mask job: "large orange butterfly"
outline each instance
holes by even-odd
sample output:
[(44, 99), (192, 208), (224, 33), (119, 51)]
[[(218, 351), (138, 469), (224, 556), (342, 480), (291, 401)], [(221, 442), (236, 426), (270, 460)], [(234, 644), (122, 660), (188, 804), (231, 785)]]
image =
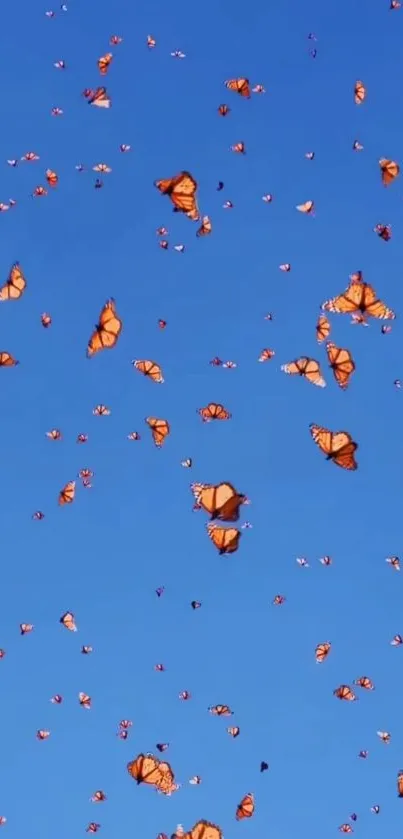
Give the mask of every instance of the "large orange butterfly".
[(10, 367), (18, 365), (19, 363), (12, 355), (7, 352), (3, 351), (4, 352), (0, 352), (0, 367)]
[(400, 172), (400, 167), (395, 161), (383, 158), (379, 160), (379, 163), (383, 185), (386, 186), (390, 185), (396, 178)]
[(109, 96), (105, 87), (99, 87), (94, 90), (86, 90), (84, 93), (86, 96), (88, 104), (93, 105), (97, 107), (108, 109), (111, 107), (111, 100)]
[(222, 404), (216, 403), (209, 403), (208, 405), (198, 410), (198, 412), (204, 422), (208, 422), (214, 420), (229, 420), (232, 415), (226, 410)]
[(0, 301), (12, 300), (16, 300), (20, 298), (24, 292), (26, 287), (26, 281), (22, 270), (18, 262), (15, 262), (11, 268), (7, 281), (0, 289)]
[(134, 361), (132, 363), (135, 369), (156, 383), (163, 383), (164, 381), (161, 368), (157, 363), (150, 360), (140, 360)]
[(315, 651), (315, 658), (317, 663), (323, 663), (329, 654), (331, 649), (331, 642), (323, 642), (325, 643), (318, 644)]
[(222, 834), (221, 830), (217, 825), (205, 820), (201, 820), (195, 824), (191, 831), (185, 833), (181, 825), (178, 825), (176, 832), (171, 837), (171, 839), (222, 839)]
[(145, 420), (151, 430), (154, 442), (157, 447), (161, 447), (165, 441), (166, 437), (170, 434), (170, 427), (168, 422), (164, 419), (160, 419), (153, 417), (149, 417)]
[(190, 219), (195, 221), (199, 219), (200, 215), (197, 203), (196, 194), (198, 185), (196, 181), (190, 173), (186, 171), (182, 172), (171, 178), (156, 181), (155, 185), (161, 194), (169, 196), (174, 206), (175, 211), (185, 213)]
[(108, 348), (113, 348), (116, 344), (122, 329), (122, 322), (116, 311), (115, 302), (112, 298), (107, 301), (102, 310), (99, 317), (99, 321), (89, 341), (87, 349), (87, 357), (89, 358), (101, 350)]
[(326, 387), (326, 382), (321, 374), (320, 365), (316, 360), (308, 357), (300, 357), (294, 361), (281, 366), (281, 370), (286, 373), (292, 375), (298, 375), (303, 377), (313, 384), (320, 387)]
[(337, 383), (342, 389), (346, 389), (349, 383), (351, 376), (355, 369), (355, 364), (351, 354), (347, 349), (338, 348), (333, 342), (327, 342), (326, 348), (329, 364), (332, 370)]
[(208, 534), (215, 547), (216, 547), (220, 555), (229, 554), (236, 552), (239, 546), (239, 542), (242, 532), (235, 528), (223, 528), (211, 523), (210, 522), (207, 526)]
[(246, 818), (250, 818), (254, 815), (255, 807), (254, 797), (252, 793), (247, 793), (243, 798), (239, 804), (236, 810), (236, 820), (240, 821)]
[(353, 691), (348, 685), (341, 685), (333, 691), (334, 696), (335, 696), (341, 700), (348, 701), (355, 701), (357, 698)]
[(244, 503), (245, 497), (243, 494), (239, 494), (233, 485), (227, 482), (216, 485), (204, 485), (195, 483), (190, 486), (196, 501), (196, 504), (210, 514), (211, 520), (218, 519), (222, 521), (232, 522), (239, 520), (239, 507)]
[(246, 98), (250, 98), (251, 94), (249, 80), (246, 78), (236, 78), (238, 79), (233, 79), (223, 82), (228, 90), (238, 93), (241, 97)]
[(98, 61), (98, 68), (101, 75), (106, 75), (113, 59), (113, 53), (107, 53), (100, 57)]
[(151, 754), (145, 754), (141, 753), (132, 761), (127, 764), (127, 769), (130, 775), (136, 780), (137, 784), (143, 783), (155, 786), (163, 792), (167, 786), (172, 785), (174, 776), (171, 768), (169, 764), (165, 762), (161, 762)]
[(396, 316), (394, 312), (385, 305), (385, 303), (378, 298), (374, 289), (371, 285), (363, 281), (362, 272), (357, 272), (350, 277), (350, 283), (345, 292), (338, 296), (324, 302), (321, 306), (322, 310), (337, 313), (349, 314), (354, 312), (380, 319), (394, 319)]
[(58, 501), (59, 505), (63, 506), (64, 505), (73, 503), (75, 495), (75, 481), (69, 481), (63, 488), (60, 492)]
[(337, 465), (346, 470), (357, 470), (357, 465), (354, 454), (358, 448), (358, 444), (353, 441), (350, 434), (344, 431), (333, 432), (323, 427), (311, 423), (310, 428), (310, 432), (314, 441), (326, 456), (327, 460), (331, 460)]

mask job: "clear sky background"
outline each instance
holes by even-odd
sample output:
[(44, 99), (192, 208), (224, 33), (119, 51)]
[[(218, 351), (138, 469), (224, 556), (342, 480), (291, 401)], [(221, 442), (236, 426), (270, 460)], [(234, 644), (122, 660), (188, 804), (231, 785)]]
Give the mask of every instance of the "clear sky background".
[[(403, 376), (401, 353), (402, 179), (383, 189), (377, 160), (382, 156), (402, 162), (403, 130), (400, 96), (403, 11), (389, 12), (387, 1), (244, 3), (154, 2), (135, 6), (121, 0), (67, 0), (69, 10), (49, 20), (41, 3), (24, 1), (1, 8), (2, 115), (0, 201), (17, 200), (17, 207), (1, 216), (1, 279), (5, 282), (11, 264), (19, 258), (29, 283), (23, 299), (0, 307), (1, 347), (21, 361), (18, 368), (1, 370), (1, 588), (0, 643), (7, 655), (0, 663), (0, 807), (7, 839), (63, 839), (83, 835), (89, 821), (101, 822), (100, 838), (134, 836), (149, 839), (204, 818), (220, 824), (225, 836), (276, 839), (332, 837), (353, 811), (358, 814), (355, 832), (367, 839), (401, 837), (403, 803), (396, 796), (396, 773), (403, 765), (402, 650), (388, 644), (403, 628), (401, 578), (384, 561), (402, 549), (401, 393), (392, 383)], [(366, 329), (334, 315), (332, 339), (351, 350), (358, 366), (347, 393), (338, 390), (314, 334), (320, 302), (341, 292), (358, 268), (398, 315), (391, 334), (381, 335), (379, 321)], [(212, 483), (229, 480), (252, 501), (241, 513), (250, 521), (236, 556), (220, 558), (207, 538), (204, 513), (192, 513), (191, 480)], [(201, 210), (213, 219), (213, 235), (198, 241), (191, 221), (173, 213), (152, 183), (187, 168), (198, 179)], [(183, 787), (169, 799), (134, 784), (126, 772), (127, 761), (163, 741), (171, 743), (166, 755)], [(308, 435), (310, 422), (350, 431), (359, 444), (357, 473), (347, 473), (326, 462)], [(115, 351), (86, 360), (86, 345), (103, 303), (113, 295), (125, 327)], [(107, 51), (111, 34), (123, 36), (106, 82), (114, 104), (109, 112), (87, 106), (81, 92), (100, 83), (96, 60)], [(322, 361), (329, 385), (323, 390), (283, 375), (280, 365), (304, 353)], [(78, 488), (74, 506), (58, 508), (58, 490), (84, 466), (95, 471), (92, 490)], [(351, 704), (336, 701), (332, 689), (365, 674), (377, 688)], [(245, 75), (268, 92), (245, 102), (224, 89), (224, 80)], [(223, 403), (233, 414), (232, 422), (203, 425), (195, 411), (214, 399)], [(130, 361), (149, 357), (161, 363), (166, 382), (159, 387), (133, 371)], [(143, 420), (150, 415), (168, 418), (173, 433), (159, 452)], [(210, 717), (208, 705), (230, 703), (242, 734), (234, 741), (225, 732), (229, 721)], [(43, 200), (29, 197), (49, 167), (59, 172), (60, 186)], [(235, 807), (247, 791), (256, 794), (256, 814), (250, 822), (235, 823)], [(186, 245), (185, 254), (159, 249), (155, 229), (166, 225), (171, 243)], [(315, 645), (328, 639), (334, 644), (328, 661), (315, 665)], [(5, 160), (36, 151), (41, 161), (11, 169)], [(68, 633), (57, 621), (68, 608), (76, 615), (79, 633)], [(355, 80), (363, 79), (369, 92), (363, 107), (353, 105)], [(386, 245), (372, 232), (376, 223), (391, 223), (394, 237)], [(103, 161), (113, 168), (97, 191), (92, 166)], [(216, 355), (237, 362), (236, 370), (213, 369), (207, 362)], [(302, 217), (294, 205), (313, 198), (317, 217)], [(115, 736), (121, 718), (134, 721), (126, 743)], [(265, 365), (257, 362), (263, 347), (275, 349), (275, 358)], [(99, 401), (111, 407), (110, 418), (91, 416)], [(78, 691), (92, 695), (92, 710), (79, 708)], [(107, 792), (105, 804), (88, 803), (96, 788)], [(247, 156), (230, 154), (229, 145), (243, 140)], [(44, 331), (39, 318), (45, 310), (53, 316), (53, 327)], [(64, 440), (52, 444), (44, 434), (60, 427)], [(34, 633), (20, 637), (19, 622), (34, 622)], [(217, 107), (225, 101), (232, 109), (226, 120), (217, 117)], [(392, 732), (389, 747), (377, 740), (378, 728)], [(46, 743), (35, 740), (38, 727), (52, 730)], [(277, 592), (288, 598), (280, 609), (270, 605)], [(79, 654), (82, 643), (95, 647), (91, 657)], [(146, 50), (147, 34), (157, 38), (156, 50)], [(76, 445), (78, 433), (89, 433), (87, 446)], [(317, 562), (326, 553), (334, 560), (328, 569)], [(311, 568), (298, 568), (296, 556), (306, 556)], [(61, 707), (49, 703), (55, 692), (65, 697)], [(176, 48), (187, 54), (182, 62), (169, 57)], [(193, 693), (187, 704), (177, 698), (183, 689)], [(200, 787), (187, 784), (193, 774), (203, 777)], [(53, 105), (65, 110), (59, 119), (49, 115)], [(351, 151), (355, 138), (365, 146), (361, 154)], [(293, 264), (289, 275), (277, 269), (283, 261)], [(134, 429), (142, 434), (139, 443), (126, 440)], [(61, 58), (68, 64), (65, 73), (52, 67)], [(38, 508), (46, 513), (43, 522), (31, 521)], [(191, 471), (180, 467), (186, 457), (194, 459)], [(258, 773), (262, 759), (271, 764), (268, 773)], [(189, 608), (192, 598), (203, 602), (198, 612)], [(368, 761), (358, 760), (359, 749), (369, 749)], [(120, 154), (120, 143), (132, 144), (131, 153)], [(260, 199), (269, 191), (275, 198), (269, 206)], [(168, 321), (166, 331), (158, 330), (158, 317)], [(162, 661), (167, 672), (152, 669)]]

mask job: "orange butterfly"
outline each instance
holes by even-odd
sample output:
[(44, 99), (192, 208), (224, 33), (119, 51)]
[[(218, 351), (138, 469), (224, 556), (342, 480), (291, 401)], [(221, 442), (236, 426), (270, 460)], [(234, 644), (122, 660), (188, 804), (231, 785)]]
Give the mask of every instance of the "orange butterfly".
[(357, 698), (351, 689), (348, 685), (341, 685), (333, 691), (334, 696), (342, 700), (349, 701), (353, 701), (357, 700)]
[(314, 208), (315, 208), (313, 200), (309, 200), (300, 205), (296, 205), (296, 209), (302, 213), (307, 214), (313, 215), (314, 213)]
[(354, 680), (354, 685), (355, 685), (367, 690), (374, 690), (375, 688), (374, 684), (370, 678), (364, 676)]
[(48, 329), (52, 322), (51, 316), (47, 313), (43, 313), (41, 316), (41, 322), (43, 327)]
[(326, 348), (329, 364), (332, 370), (337, 383), (342, 389), (346, 389), (349, 383), (351, 376), (355, 369), (355, 364), (351, 354), (347, 349), (338, 348), (334, 343), (328, 341)]
[[(222, 839), (222, 833), (220, 828), (216, 825), (205, 820), (201, 820), (193, 826), (190, 832), (185, 833), (182, 826), (179, 824), (176, 831), (170, 839)], [(200, 781), (196, 779), (195, 783), (200, 783)]]
[(69, 481), (60, 492), (58, 501), (59, 505), (63, 506), (64, 505), (73, 503), (75, 495), (75, 481)]
[(47, 169), (45, 173), (46, 179), (50, 187), (56, 187), (58, 183), (59, 179), (57, 173), (51, 169)]
[(224, 406), (218, 403), (209, 403), (208, 405), (198, 410), (198, 412), (204, 422), (208, 422), (214, 420), (226, 420), (230, 419), (232, 415), (224, 408)]
[(331, 649), (331, 645), (330, 642), (323, 642), (325, 643), (318, 644), (315, 651), (315, 658), (317, 663), (323, 663), (327, 657)]
[(88, 104), (101, 108), (109, 109), (111, 106), (111, 100), (109, 96), (105, 87), (100, 87), (93, 90), (87, 90), (83, 93), (87, 97)]
[(113, 348), (116, 344), (122, 329), (122, 322), (117, 314), (114, 299), (110, 298), (105, 304), (100, 314), (98, 323), (89, 341), (87, 349), (87, 358), (91, 358), (95, 354), (100, 351), (107, 348)]
[(7, 352), (3, 351), (4, 352), (0, 352), (0, 367), (10, 367), (18, 365), (19, 363), (12, 355)]
[(161, 447), (165, 441), (166, 437), (170, 434), (170, 426), (167, 420), (163, 419), (159, 419), (154, 417), (149, 417), (145, 420), (151, 430), (154, 442), (157, 447)]
[(199, 209), (197, 204), (196, 193), (198, 185), (196, 181), (189, 172), (183, 171), (172, 178), (159, 180), (154, 183), (161, 194), (169, 196), (174, 206), (175, 211), (184, 213), (192, 220), (197, 221), (200, 217)]
[(229, 716), (233, 715), (233, 712), (228, 705), (214, 705), (216, 706), (211, 706), (207, 709), (212, 715), (219, 716)]
[(311, 423), (310, 428), (310, 432), (314, 441), (326, 456), (327, 460), (331, 460), (337, 465), (344, 469), (351, 470), (357, 470), (357, 465), (354, 454), (358, 448), (358, 444), (353, 441), (350, 434), (344, 431), (333, 432), (323, 427)]
[(227, 733), (234, 738), (236, 738), (240, 733), (240, 728), (237, 726), (233, 727), (228, 727), (227, 729)]
[(397, 777), (397, 786), (398, 796), (399, 798), (403, 798), (403, 771), (399, 771)]
[(238, 93), (241, 97), (246, 98), (250, 98), (251, 94), (249, 80), (246, 78), (239, 78), (226, 81), (224, 83), (227, 89), (234, 92)]
[(164, 381), (161, 368), (157, 363), (149, 360), (142, 360), (138, 361), (133, 361), (132, 363), (135, 369), (144, 374), (144, 376), (149, 377), (153, 382), (158, 383), (163, 383)]
[[(92, 412), (94, 416), (109, 416), (111, 412), (109, 408), (103, 404), (99, 404), (94, 408)], [(79, 442), (84, 442), (84, 440), (80, 439)], [(80, 437), (82, 436), (81, 434)]]
[(222, 521), (232, 522), (239, 520), (239, 507), (244, 503), (245, 497), (243, 494), (239, 494), (233, 485), (229, 483), (223, 483), (216, 485), (205, 485), (193, 483), (191, 487), (197, 505), (210, 514), (211, 520), (218, 519)]
[(239, 546), (239, 542), (242, 532), (235, 528), (223, 528), (209, 522), (207, 529), (209, 537), (218, 551), (220, 555), (229, 554), (236, 552)]
[(222, 116), (224, 116), (228, 115), (229, 112), (230, 114), (230, 108), (225, 104), (221, 104), (218, 108), (218, 114)]
[(379, 164), (381, 173), (382, 182), (384, 186), (390, 185), (398, 176), (400, 172), (400, 167), (395, 161), (387, 159), (382, 158), (379, 160)]
[(380, 319), (394, 319), (397, 315), (390, 309), (378, 298), (374, 289), (371, 285), (363, 281), (362, 272), (357, 272), (350, 277), (350, 283), (344, 293), (332, 299), (326, 301), (321, 305), (322, 310), (334, 313), (349, 314), (355, 312), (359, 313), (364, 317), (365, 315)]
[(362, 81), (358, 80), (355, 84), (354, 89), (354, 98), (355, 104), (359, 105), (363, 103), (366, 97), (366, 92), (367, 94), (366, 88)]
[(238, 821), (242, 820), (246, 818), (250, 818), (253, 816), (255, 809), (254, 797), (252, 793), (247, 793), (239, 804), (236, 810), (236, 820)]
[(17, 261), (11, 268), (7, 281), (0, 289), (0, 301), (12, 300), (16, 300), (20, 298), (24, 292), (26, 287), (26, 281), (22, 269)]
[(313, 384), (320, 387), (326, 387), (326, 382), (321, 374), (320, 365), (316, 360), (306, 357), (301, 357), (294, 361), (281, 366), (281, 370), (287, 374), (294, 375), (298, 375), (303, 377)]
[(99, 71), (102, 76), (106, 75), (113, 59), (113, 53), (107, 53), (100, 57), (98, 61), (98, 67)]
[(331, 326), (328, 318), (324, 315), (319, 315), (316, 326), (316, 334), (318, 343), (322, 343), (329, 335), (331, 330)]
[(210, 219), (207, 215), (202, 217), (202, 222), (200, 227), (197, 231), (196, 234), (198, 237), (205, 236), (210, 234), (212, 230), (212, 224)]
[(80, 692), (78, 696), (80, 706), (86, 708), (84, 709), (89, 709), (91, 708), (92, 700), (90, 696), (83, 692)]

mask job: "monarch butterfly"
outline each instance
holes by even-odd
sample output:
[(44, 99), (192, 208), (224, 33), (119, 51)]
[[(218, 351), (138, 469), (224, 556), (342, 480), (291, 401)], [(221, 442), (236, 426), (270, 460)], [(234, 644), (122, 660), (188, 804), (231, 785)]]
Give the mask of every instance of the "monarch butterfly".
[(320, 387), (325, 387), (326, 383), (321, 373), (320, 366), (317, 361), (308, 357), (300, 357), (294, 361), (281, 366), (281, 370), (287, 374), (292, 375), (298, 375), (303, 377), (313, 384)]
[(212, 224), (210, 219), (207, 215), (202, 217), (202, 222), (200, 227), (197, 231), (196, 234), (198, 237), (205, 236), (210, 234), (212, 230)]
[(400, 0), (391, 0), (389, 8), (391, 10), (396, 10), (400, 8), (401, 8), (401, 3), (398, 1)]
[(240, 141), (231, 146), (229, 149), (235, 153), (244, 154), (246, 154), (246, 149), (244, 141)]
[(24, 292), (26, 287), (26, 280), (22, 270), (18, 262), (13, 264), (10, 270), (8, 278), (6, 282), (0, 289), (0, 301), (12, 300), (16, 300), (20, 298)]
[(335, 313), (347, 314), (355, 312), (365, 315), (380, 319), (394, 319), (396, 316), (394, 312), (385, 305), (385, 303), (378, 298), (374, 289), (371, 285), (363, 281), (362, 272), (357, 272), (350, 277), (351, 282), (344, 293), (330, 300), (324, 302), (321, 307), (323, 310)]
[(164, 381), (161, 368), (156, 362), (148, 360), (141, 360), (137, 361), (133, 361), (132, 363), (135, 369), (144, 374), (144, 376), (149, 377), (153, 382), (158, 383), (163, 383)]
[(105, 163), (99, 163), (93, 166), (93, 171), (102, 173), (106, 174), (110, 174), (112, 171), (111, 167), (110, 167)]
[(314, 203), (311, 199), (302, 204), (298, 205), (296, 205), (296, 209), (302, 213), (307, 214), (313, 214), (314, 210)]
[(262, 350), (258, 359), (259, 362), (263, 363), (272, 359), (275, 355), (275, 351), (271, 349), (267, 348), (266, 348)]
[(393, 646), (398, 646), (402, 644), (403, 644), (403, 639), (401, 635), (398, 634), (394, 636), (390, 643)]
[(156, 45), (156, 40), (150, 35), (148, 35), (147, 38), (147, 45), (150, 49), (155, 47)]
[(78, 696), (80, 706), (84, 707), (86, 709), (90, 709), (92, 701), (90, 696), (83, 692), (80, 692)]
[(324, 315), (319, 315), (316, 326), (316, 335), (318, 343), (323, 343), (329, 335), (331, 330), (331, 326), (328, 318)]
[(227, 733), (235, 739), (235, 738), (239, 736), (240, 732), (240, 728), (237, 726), (233, 727), (228, 727), (227, 729)]
[(210, 485), (192, 484), (191, 488), (197, 504), (210, 514), (212, 520), (217, 519), (230, 522), (239, 520), (239, 507), (244, 503), (245, 495), (238, 493), (234, 486), (229, 483), (222, 483), (217, 485)]
[(101, 108), (109, 109), (111, 106), (111, 100), (109, 96), (105, 87), (99, 87), (94, 90), (88, 90), (84, 91), (84, 94), (87, 99), (88, 104)]
[(352, 827), (348, 823), (344, 823), (339, 827), (339, 831), (345, 833), (352, 833), (353, 831)]
[(43, 313), (41, 316), (41, 322), (43, 327), (45, 328), (49, 328), (52, 322), (51, 316), (47, 313)]
[(218, 114), (224, 117), (230, 113), (230, 108), (225, 104), (221, 104), (218, 108)]
[(113, 59), (113, 53), (107, 53), (100, 57), (97, 62), (99, 71), (102, 76), (106, 75)]
[(238, 93), (241, 97), (246, 98), (250, 98), (251, 95), (249, 79), (245, 78), (239, 78), (235, 79), (232, 79), (224, 82), (226, 88), (231, 91)]
[(366, 97), (366, 92), (367, 94), (366, 88), (362, 81), (358, 80), (355, 84), (354, 89), (354, 100), (356, 105), (359, 105), (363, 103)]
[(399, 557), (395, 556), (391, 557), (386, 558), (386, 562), (392, 566), (396, 571), (400, 571), (400, 562)]
[(166, 437), (170, 434), (170, 426), (167, 420), (163, 419), (159, 419), (154, 417), (148, 417), (145, 421), (151, 429), (154, 442), (157, 447), (161, 447), (165, 441)]
[(212, 715), (217, 716), (229, 716), (233, 715), (233, 712), (228, 705), (214, 705), (216, 706), (211, 706), (207, 709)]
[(344, 431), (333, 432), (323, 427), (311, 423), (310, 428), (310, 432), (314, 441), (325, 455), (328, 460), (332, 460), (337, 465), (344, 469), (351, 470), (357, 470), (357, 465), (354, 454), (358, 448), (358, 444), (353, 441), (350, 434)]
[(200, 601), (193, 600), (190, 604), (193, 610), (197, 610), (197, 609), (201, 608), (202, 604)]
[(111, 349), (115, 346), (122, 330), (122, 322), (117, 313), (114, 299), (110, 298), (105, 304), (100, 314), (98, 323), (89, 341), (86, 354), (88, 359), (100, 351), (107, 348)]
[(355, 140), (352, 147), (354, 151), (362, 151), (364, 148), (364, 146), (357, 140)]
[(269, 766), (267, 762), (263, 761), (260, 764), (260, 771), (261, 773), (268, 770)]
[(403, 772), (401, 769), (398, 773), (397, 778), (397, 790), (398, 796), (399, 798), (403, 798)]
[(50, 735), (50, 731), (48, 730), (38, 730), (36, 735), (38, 740), (43, 740), (47, 739)]
[(400, 172), (400, 167), (395, 161), (383, 158), (379, 160), (382, 182), (384, 186), (390, 185), (398, 176)]
[(341, 685), (333, 691), (334, 696), (341, 700), (350, 701), (355, 701), (357, 698), (351, 688), (347, 685)]
[(246, 818), (250, 818), (253, 816), (255, 808), (254, 797), (252, 793), (247, 793), (243, 798), (239, 804), (236, 810), (236, 820), (238, 821), (242, 820)]
[(329, 654), (331, 649), (331, 642), (323, 642), (325, 643), (318, 644), (315, 650), (315, 658), (317, 663), (323, 663)]
[(354, 685), (355, 685), (367, 690), (371, 690), (371, 691), (375, 689), (375, 687), (372, 681), (369, 677), (364, 676), (354, 680)]
[(172, 178), (155, 181), (155, 185), (161, 194), (169, 196), (174, 206), (175, 211), (184, 213), (192, 220), (197, 221), (200, 217), (199, 211), (196, 198), (196, 193), (198, 185), (196, 181), (188, 171), (183, 171)]
[(214, 420), (226, 420), (230, 419), (232, 415), (226, 410), (222, 404), (216, 403), (209, 403), (208, 405), (198, 410), (198, 412), (204, 422), (208, 422)]
[(378, 736), (385, 744), (389, 744), (391, 740), (391, 735), (389, 732), (383, 731), (377, 731)]
[(219, 527), (215, 524), (209, 523), (207, 529), (209, 537), (218, 551), (220, 555), (235, 553), (238, 549), (242, 532), (235, 528), (229, 528), (227, 529)]
[(107, 796), (105, 794), (102, 790), (98, 790), (91, 796), (90, 801), (93, 803), (98, 803), (107, 800)]
[(4, 352), (0, 352), (0, 367), (10, 367), (15, 366), (19, 364), (19, 361), (15, 359), (12, 355), (7, 352), (3, 351)]
[(160, 761), (151, 754), (145, 754), (141, 753), (132, 761), (127, 764), (127, 769), (132, 778), (136, 781), (138, 785), (142, 783), (154, 785), (160, 780), (161, 774), (159, 769)]
[(181, 825), (179, 824), (176, 832), (171, 839), (197, 839), (222, 839), (222, 833), (220, 828), (216, 825), (205, 820), (201, 820), (196, 823), (190, 831), (185, 833)]
[(23, 635), (27, 634), (33, 631), (34, 627), (34, 625), (32, 624), (22, 623), (18, 626), (20, 626), (20, 634)]
[(60, 492), (58, 501), (59, 505), (63, 506), (64, 505), (73, 503), (75, 495), (75, 481), (69, 481)]
[(377, 224), (374, 229), (377, 234), (383, 241), (387, 242), (391, 239), (392, 235), (392, 229), (391, 225)]
[(76, 626), (74, 614), (70, 612), (65, 612), (61, 617), (59, 621), (64, 627), (70, 631), (75, 632), (77, 631), (77, 626)]
[(326, 348), (329, 364), (333, 372), (336, 382), (344, 391), (348, 386), (351, 376), (355, 369), (355, 364), (351, 354), (347, 349), (338, 348), (334, 343), (328, 341)]
[(45, 173), (46, 179), (50, 187), (56, 187), (58, 183), (59, 179), (57, 173), (51, 169), (47, 169)]
[(96, 833), (100, 829), (101, 825), (97, 823), (93, 822), (90, 822), (86, 829), (86, 832), (92, 833)]
[(32, 197), (40, 197), (47, 196), (47, 190), (42, 186), (40, 185), (36, 187), (32, 193)]

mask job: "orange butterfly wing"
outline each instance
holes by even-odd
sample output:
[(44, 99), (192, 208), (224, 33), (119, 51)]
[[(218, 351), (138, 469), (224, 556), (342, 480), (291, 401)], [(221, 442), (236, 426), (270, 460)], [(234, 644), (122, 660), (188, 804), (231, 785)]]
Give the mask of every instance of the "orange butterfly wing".
[(7, 281), (0, 289), (0, 301), (12, 300), (16, 300), (20, 298), (24, 292), (26, 287), (26, 281), (19, 263), (14, 263), (10, 271)]
[(98, 352), (104, 349), (112, 349), (116, 344), (122, 329), (122, 322), (116, 311), (115, 302), (112, 298), (107, 301), (100, 314), (99, 321), (89, 341), (87, 349), (87, 357), (89, 358)]

